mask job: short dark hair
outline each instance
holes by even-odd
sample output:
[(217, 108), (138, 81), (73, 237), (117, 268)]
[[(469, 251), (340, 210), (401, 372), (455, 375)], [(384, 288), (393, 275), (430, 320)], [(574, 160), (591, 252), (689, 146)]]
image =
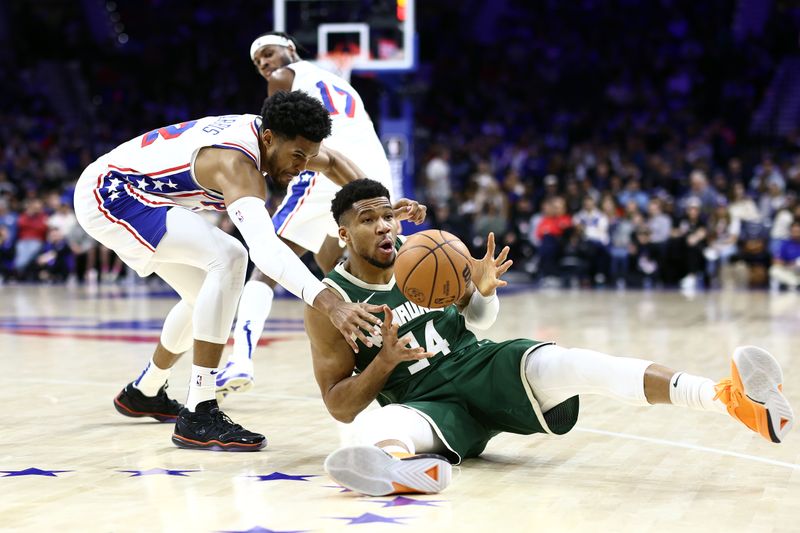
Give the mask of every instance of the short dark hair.
[(280, 91), (265, 99), (261, 112), (262, 118), (262, 130), (269, 129), (278, 135), (292, 140), (299, 135), (313, 142), (320, 142), (331, 134), (331, 120), (328, 112), (320, 101), (301, 91), (284, 92)]
[(390, 198), (390, 193), (384, 185), (377, 181), (369, 179), (358, 179), (343, 186), (336, 194), (332, 202), (331, 211), (336, 222), (340, 224), (342, 215), (352, 208), (353, 204), (361, 200), (382, 197)]

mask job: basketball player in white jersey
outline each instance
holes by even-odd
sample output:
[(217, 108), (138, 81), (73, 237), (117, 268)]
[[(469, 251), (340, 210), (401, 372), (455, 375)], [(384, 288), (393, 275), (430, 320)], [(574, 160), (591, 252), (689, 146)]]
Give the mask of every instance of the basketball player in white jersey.
[[(267, 178), (282, 187), (307, 168), (318, 170), (342, 184), (365, 176), (348, 158), (320, 144), (331, 133), (328, 111), (315, 99), (302, 92), (280, 93), (265, 100), (261, 115), (230, 115), (197, 119), (153, 130), (122, 144), (90, 165), (82, 174), (75, 189), (75, 210), (80, 225), (95, 239), (114, 251), (142, 277), (155, 272), (177, 291), (181, 299), (168, 314), (155, 353), (139, 378), (126, 386), (113, 402), (120, 414), (176, 422), (172, 440), (178, 447), (240, 451), (258, 450), (266, 444), (264, 436), (241, 428), (219, 410), (215, 397), (215, 375), (229, 334), (245, 277), (248, 253), (239, 241), (215, 227), (195, 212), (201, 210), (227, 211), (249, 247), (249, 255), (258, 268), (316, 309), (327, 315), (351, 345), (377, 322), (368, 311), (377, 309), (365, 304), (346, 305), (308, 271), (296, 255), (276, 236), (265, 206)], [(188, 398), (184, 408), (164, 392), (171, 368), (180, 355), (193, 347), (193, 362)]]
[[(329, 112), (332, 124), (331, 136), (325, 139), (325, 145), (341, 152), (350, 159), (371, 179), (381, 182), (393, 194), (390, 167), (381, 143), (359, 95), (347, 81), (332, 73), (300, 58), (296, 42), (285, 33), (273, 32), (257, 37), (250, 47), (250, 56), (260, 75), (267, 81), (269, 96), (281, 91), (301, 90), (320, 100)], [(338, 228), (330, 213), (331, 201), (340, 187), (320, 173), (306, 171), (293, 180), (288, 189), (286, 197), (273, 216), (276, 233), (299, 255), (311, 251), (322, 271), (327, 272), (335, 266), (343, 253), (337, 234)], [(256, 268), (244, 287), (234, 331), (234, 348), (225, 368), (217, 377), (218, 399), (231, 392), (244, 392), (252, 387), (254, 376), (252, 358), (271, 308), (275, 283)], [(395, 207), (412, 204), (407, 200), (400, 200)], [(414, 222), (422, 222), (422, 216)]]

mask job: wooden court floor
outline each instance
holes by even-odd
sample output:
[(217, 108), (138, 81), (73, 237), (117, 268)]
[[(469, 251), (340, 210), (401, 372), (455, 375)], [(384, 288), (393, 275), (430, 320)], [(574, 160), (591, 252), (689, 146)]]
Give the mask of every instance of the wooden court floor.
[[(356, 532), (541, 531), (742, 531), (747, 532), (800, 531), (800, 435), (796, 431), (782, 446), (768, 443), (727, 417), (664, 406), (641, 408), (586, 396), (577, 428), (564, 437), (502, 435), (492, 441), (483, 456), (455, 468), (453, 484), (440, 495), (403, 498), (367, 498), (344, 492), (323, 475), (322, 461), (348, 430), (327, 416), (312, 376), (309, 350), (302, 330), (300, 302), (278, 299), (256, 357), (257, 385), (251, 393), (230, 398), (223, 407), (239, 423), (266, 434), (270, 444), (263, 452), (238, 454), (180, 450), (170, 444), (171, 425), (120, 417), (112, 407), (112, 398), (124, 384), (136, 377), (152, 351), (162, 319), (175, 300), (169, 292), (142, 285), (134, 287), (73, 288), (38, 286), (0, 286), (0, 328), (2, 431), (0, 451), (0, 531), (352, 531)], [(772, 351), (785, 368), (785, 390), (797, 412), (800, 407), (800, 296), (791, 293), (731, 292), (706, 293), (525, 291), (501, 296), (501, 314), (489, 337), (498, 340), (519, 336), (555, 340), (562, 345), (588, 347), (618, 355), (639, 356), (716, 379), (728, 374), (730, 352), (739, 344), (758, 344)], [(181, 401), (185, 398), (189, 359), (180, 361), (172, 376), (170, 392)]]

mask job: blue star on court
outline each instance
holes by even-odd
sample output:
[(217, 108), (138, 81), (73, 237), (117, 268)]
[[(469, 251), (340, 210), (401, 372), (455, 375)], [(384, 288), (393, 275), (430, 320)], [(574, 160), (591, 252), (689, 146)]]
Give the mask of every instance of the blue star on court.
[(308, 530), (275, 530), (259, 526), (255, 526), (251, 528), (246, 530), (226, 530), (220, 531), (217, 533), (303, 533)]
[(157, 468), (152, 468), (147, 470), (120, 470), (117, 472), (128, 473), (132, 475), (128, 477), (135, 477), (155, 475), (163, 475), (183, 477), (190, 477), (185, 473), (190, 472), (197, 472), (200, 470), (177, 470)]
[(293, 481), (309, 481), (305, 478), (316, 477), (320, 477), (317, 475), (292, 475), (286, 474), (279, 472), (274, 472), (268, 475), (259, 475), (247, 476), (252, 478), (256, 478), (260, 481), (290, 480)]
[(332, 518), (342, 520), (346, 520), (350, 521), (345, 525), (351, 525), (373, 523), (386, 523), (408, 525), (400, 520), (406, 520), (413, 517), (385, 517), (370, 513), (365, 513), (356, 517), (330, 517)]
[(411, 505), (439, 507), (436, 503), (442, 502), (445, 500), (420, 500), (401, 496), (397, 496), (391, 500), (366, 500), (367, 502), (376, 503), (383, 503), (383, 507), (407, 506)]
[(71, 472), (73, 470), (44, 470), (32, 467), (21, 470), (0, 470), (0, 473), (7, 474), (1, 477), (10, 477), (33, 476), (56, 477), (58, 473)]

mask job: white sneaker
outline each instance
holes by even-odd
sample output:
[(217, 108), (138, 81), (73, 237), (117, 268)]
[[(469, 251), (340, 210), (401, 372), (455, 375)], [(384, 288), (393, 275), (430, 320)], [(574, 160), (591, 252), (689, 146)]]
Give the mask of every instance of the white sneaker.
[(225, 367), (216, 377), (216, 393), (217, 401), (220, 402), (230, 393), (241, 393), (250, 390), (254, 384), (254, 372), (252, 360), (242, 361), (228, 361)]
[(400, 458), (392, 455), (375, 446), (349, 446), (336, 450), (327, 457), (324, 464), (325, 471), (339, 484), (353, 491), (370, 496), (382, 496), (407, 493), (437, 493), (443, 490), (449, 485), (452, 475), (452, 466), (444, 457), (434, 454), (418, 454)]

